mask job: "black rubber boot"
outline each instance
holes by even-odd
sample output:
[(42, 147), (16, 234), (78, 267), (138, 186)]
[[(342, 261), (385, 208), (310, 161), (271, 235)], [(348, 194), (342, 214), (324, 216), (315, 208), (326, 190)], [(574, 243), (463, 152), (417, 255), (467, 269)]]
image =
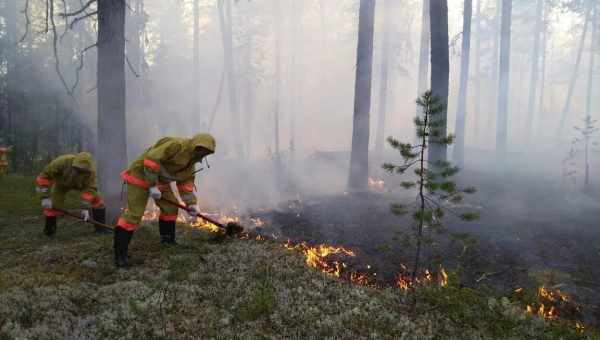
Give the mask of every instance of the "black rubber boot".
[[(106, 209), (104, 208), (100, 208), (98, 209), (92, 209), (91, 211), (92, 219), (97, 222), (104, 224), (106, 223)], [(110, 230), (95, 225), (95, 229), (96, 233), (105, 234), (107, 234), (111, 232)]]
[(176, 221), (165, 221), (159, 220), (159, 224), (160, 240), (161, 244), (164, 244), (173, 245), (177, 244), (175, 240), (175, 229)]
[(57, 226), (57, 217), (46, 217), (45, 220), (44, 234), (49, 237), (53, 237), (55, 235)]
[(125, 268), (129, 267), (128, 258), (128, 248), (133, 232), (127, 231), (119, 227), (115, 227), (114, 238), (115, 262), (116, 267)]

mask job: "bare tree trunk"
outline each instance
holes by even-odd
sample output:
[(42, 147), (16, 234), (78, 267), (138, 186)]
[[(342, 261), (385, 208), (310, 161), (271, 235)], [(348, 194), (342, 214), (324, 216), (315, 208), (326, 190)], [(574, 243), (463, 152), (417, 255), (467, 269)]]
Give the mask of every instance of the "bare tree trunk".
[(300, 83), (300, 72), (297, 70), (299, 66), (298, 58), (301, 54), (299, 48), (300, 45), (298, 40), (301, 22), (301, 17), (302, 13), (301, 8), (298, 8), (298, 2), (292, 0), (291, 5), (291, 41), (292, 47), (290, 71), (290, 115), (290, 143), (289, 147), (290, 155), (290, 169), (293, 171), (297, 146), (296, 142), (297, 130), (297, 113), (298, 99), (302, 94)]
[(226, 66), (227, 74), (227, 80), (229, 92), (229, 103), (231, 114), (231, 122), (234, 145), (236, 152), (239, 157), (243, 157), (244, 153), (243, 146), (241, 140), (241, 132), (239, 108), (239, 103), (237, 93), (236, 79), (234, 71), (233, 50), (233, 36), (232, 29), (231, 0), (218, 0), (220, 24), (224, 50), (224, 62)]
[(112, 224), (120, 213), (120, 201), (121, 183), (119, 175), (126, 166), (127, 162), (126, 147), (125, 88), (126, 84), (125, 77), (125, 0), (98, 0), (98, 54), (97, 77), (98, 109), (98, 167), (100, 188), (106, 198), (107, 214), (107, 220)]
[[(545, 21), (545, 14), (544, 16), (542, 34), (542, 39), (541, 72), (540, 89), (539, 98), (538, 117), (543, 117), (545, 113), (545, 97), (546, 83), (547, 45), (547, 24)], [(536, 134), (537, 136), (540, 130), (538, 125), (534, 125)]]
[[(442, 126), (437, 128), (441, 136), (446, 136), (447, 130), (447, 108), (449, 85), (449, 48), (448, 25), (448, 11), (447, 0), (438, 0), (430, 2), (431, 57), (431, 90), (433, 95), (438, 98), (444, 109), (436, 120), (436, 122), (441, 122)], [(447, 148), (446, 144), (438, 143), (438, 138), (430, 135), (430, 146), (428, 150), (428, 157), (429, 161), (434, 163), (447, 160)]]
[(375, 9), (375, 0), (360, 0), (357, 56), (356, 77), (355, 84), (353, 128), (349, 178), (348, 183), (349, 190), (366, 190), (368, 179), (369, 135), (370, 131), (369, 122), (371, 99), (372, 67), (373, 57), (373, 44)]
[(543, 19), (544, 4), (544, 0), (537, 0), (536, 15), (534, 38), (534, 42), (532, 54), (531, 74), (529, 91), (528, 112), (525, 134), (526, 141), (528, 144), (531, 140), (534, 117), (537, 90), (537, 86), (539, 74), (539, 69), (540, 49)]
[(136, 0), (131, 11), (126, 11), (126, 33), (127, 37), (126, 46), (126, 53), (129, 60), (129, 66), (134, 71), (126, 71), (127, 94), (126, 99), (126, 104), (127, 118), (137, 122), (135, 125), (129, 125), (128, 130), (129, 141), (128, 146), (128, 156), (131, 158), (140, 153), (146, 145), (147, 141), (140, 139), (140, 131), (149, 131), (150, 125), (143, 115), (143, 89), (144, 83), (142, 75), (144, 62), (143, 42), (142, 38), (145, 25), (145, 16), (143, 6), (143, 0)]
[(275, 5), (276, 6), (275, 23), (275, 83), (274, 128), (274, 154), (277, 164), (280, 160), (280, 98), (281, 76), (281, 36), (281, 12), (280, 3), (278, 0)]
[(588, 24), (590, 20), (591, 6), (591, 2), (586, 2), (586, 7), (584, 19), (584, 24), (582, 33), (580, 41), (574, 68), (570, 81), (566, 99), (563, 107), (561, 119), (559, 123), (557, 136), (561, 136), (566, 120), (567, 116), (569, 113), (571, 106), (572, 97), (574, 92), (577, 81), (579, 70), (588, 29)]
[(5, 2), (6, 46), (6, 98), (7, 111), (6, 116), (6, 130), (9, 144), (14, 143), (15, 121), (15, 112), (16, 108), (15, 101), (16, 68), (17, 58), (17, 24), (16, 19), (18, 15), (16, 0), (10, 0)]
[[(192, 73), (193, 71), (192, 80), (192, 113), (191, 117), (195, 117), (200, 114), (199, 86), (200, 82), (199, 73), (199, 33), (200, 35), (199, 19), (200, 15), (199, 10), (199, 0), (193, 0), (193, 61)], [(202, 122), (203, 128), (204, 130), (207, 123), (208, 123), (206, 117), (200, 117)]]
[(252, 124), (255, 113), (255, 95), (253, 83), (254, 75), (254, 71), (252, 66), (253, 50), (253, 41), (254, 41), (252, 33), (247, 33), (246, 50), (246, 54), (245, 61), (246, 65), (245, 86), (245, 125), (245, 146), (246, 158), (250, 158), (251, 154), (252, 136), (253, 129)]
[(481, 30), (481, 15), (482, 17), (481, 10), (482, 0), (477, 0), (476, 15), (476, 26), (475, 55), (475, 71), (474, 82), (475, 80), (474, 89), (474, 110), (473, 114), (474, 120), (474, 125), (473, 134), (476, 138), (475, 139), (476, 143), (479, 139), (479, 130), (481, 106), (481, 37), (482, 37)]
[[(429, 87), (428, 75), (429, 75), (431, 37), (430, 28), (430, 0), (423, 0), (422, 5), (420, 46), (419, 59), (417, 92), (416, 97), (420, 97)], [(421, 117), (422, 113), (418, 104), (417, 107), (416, 117)], [(415, 133), (415, 140), (419, 140), (418, 136)]]
[(500, 50), (499, 75), (498, 97), (497, 120), (496, 150), (501, 159), (505, 156), (507, 150), (508, 106), (510, 66), (511, 36), (512, 0), (503, 0), (502, 7), (501, 41)]
[(385, 127), (388, 98), (388, 89), (389, 83), (388, 79), (389, 73), (390, 40), (392, 17), (391, 18), (392, 6), (392, 0), (385, 0), (383, 26), (382, 59), (381, 64), (380, 87), (380, 91), (378, 111), (378, 123), (376, 132), (375, 149), (375, 158), (377, 162), (381, 162), (385, 139)]
[(456, 137), (456, 143), (454, 149), (454, 161), (460, 166), (464, 165), (465, 130), (466, 120), (466, 106), (468, 87), (470, 56), (471, 24), (472, 10), (472, 0), (465, 0), (464, 3), (463, 26), (463, 35), (462, 46), (461, 65), (460, 84), (459, 89), (455, 131)]
[(592, 21), (592, 25), (590, 45), (590, 55), (589, 60), (587, 85), (586, 106), (586, 117), (591, 116), (592, 112), (592, 103), (594, 84), (595, 55), (597, 46), (596, 48), (597, 23), (596, 24), (597, 15), (596, 10), (593, 10)]
[[(497, 102), (498, 98), (498, 85), (499, 81), (498, 76), (498, 66), (500, 62), (499, 58), (500, 30), (500, 22), (502, 7), (502, 0), (496, 0), (496, 12), (493, 23), (494, 31), (491, 66), (492, 65), (491, 85), (492, 91), (490, 91), (489, 103)], [(492, 131), (494, 124), (494, 120), (498, 113), (497, 110), (497, 106), (492, 105), (493, 109), (492, 108), (488, 114), (487, 125), (483, 131)]]

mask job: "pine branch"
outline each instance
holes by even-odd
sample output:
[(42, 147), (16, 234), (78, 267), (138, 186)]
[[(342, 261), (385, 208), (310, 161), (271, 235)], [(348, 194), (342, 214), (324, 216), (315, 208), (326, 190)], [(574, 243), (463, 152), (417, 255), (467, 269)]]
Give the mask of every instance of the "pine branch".
[(78, 10), (73, 12), (67, 13), (66, 12), (62, 14), (61, 15), (61, 16), (66, 18), (67, 17), (76, 16), (84, 12), (93, 4), (97, 2), (97, 0), (90, 0)]

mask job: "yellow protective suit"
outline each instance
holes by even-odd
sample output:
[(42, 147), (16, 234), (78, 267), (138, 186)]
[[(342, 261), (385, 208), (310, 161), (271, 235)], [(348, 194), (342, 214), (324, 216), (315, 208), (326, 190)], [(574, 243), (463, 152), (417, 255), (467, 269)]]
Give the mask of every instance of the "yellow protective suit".
[[(210, 134), (197, 134), (191, 138), (165, 137), (159, 140), (155, 145), (148, 149), (123, 172), (121, 176), (127, 184), (127, 207), (119, 219), (117, 225), (127, 231), (135, 231), (139, 225), (143, 216), (149, 196), (149, 188), (156, 185), (160, 190), (163, 198), (173, 201), (177, 201), (170, 187), (170, 182), (176, 182), (179, 193), (186, 205), (196, 205), (196, 198), (194, 194), (195, 164), (198, 160), (194, 159), (194, 148), (203, 147), (213, 152), (215, 151), (215, 140)], [(160, 200), (156, 204), (160, 207), (160, 221), (176, 221), (178, 213), (178, 208)]]
[[(103, 201), (97, 189), (96, 178), (96, 168), (90, 153), (83, 152), (78, 154), (68, 154), (57, 157), (46, 166), (36, 179), (37, 189), (42, 198), (50, 198), (52, 202), (52, 206), (59, 209), (65, 209), (64, 204), (67, 193), (72, 190), (76, 190), (81, 192), (80, 197), (85, 209), (100, 209), (104, 207)], [(62, 214), (53, 209), (44, 209), (44, 214), (48, 217), (54, 217)]]

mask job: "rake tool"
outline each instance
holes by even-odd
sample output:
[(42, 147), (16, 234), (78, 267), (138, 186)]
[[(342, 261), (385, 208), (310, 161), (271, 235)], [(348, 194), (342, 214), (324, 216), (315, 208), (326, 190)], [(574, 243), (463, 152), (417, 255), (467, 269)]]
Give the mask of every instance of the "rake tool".
[[(219, 222), (212, 218), (198, 212), (197, 217), (202, 219), (218, 227), (225, 232), (226, 236), (233, 236), (242, 232), (244, 229), (240, 224), (233, 222), (229, 222), (226, 224)], [(177, 202), (165, 198), (161, 198), (160, 200), (166, 202), (179, 208), (184, 210), (189, 213), (192, 212), (190, 208)]]
[(52, 209), (72, 218), (77, 219), (84, 222), (92, 224), (96, 226), (107, 230), (114, 231), (114, 227), (92, 220), (91, 219), (86, 221), (81, 216), (77, 215), (65, 210), (54, 208), (52, 208)]

